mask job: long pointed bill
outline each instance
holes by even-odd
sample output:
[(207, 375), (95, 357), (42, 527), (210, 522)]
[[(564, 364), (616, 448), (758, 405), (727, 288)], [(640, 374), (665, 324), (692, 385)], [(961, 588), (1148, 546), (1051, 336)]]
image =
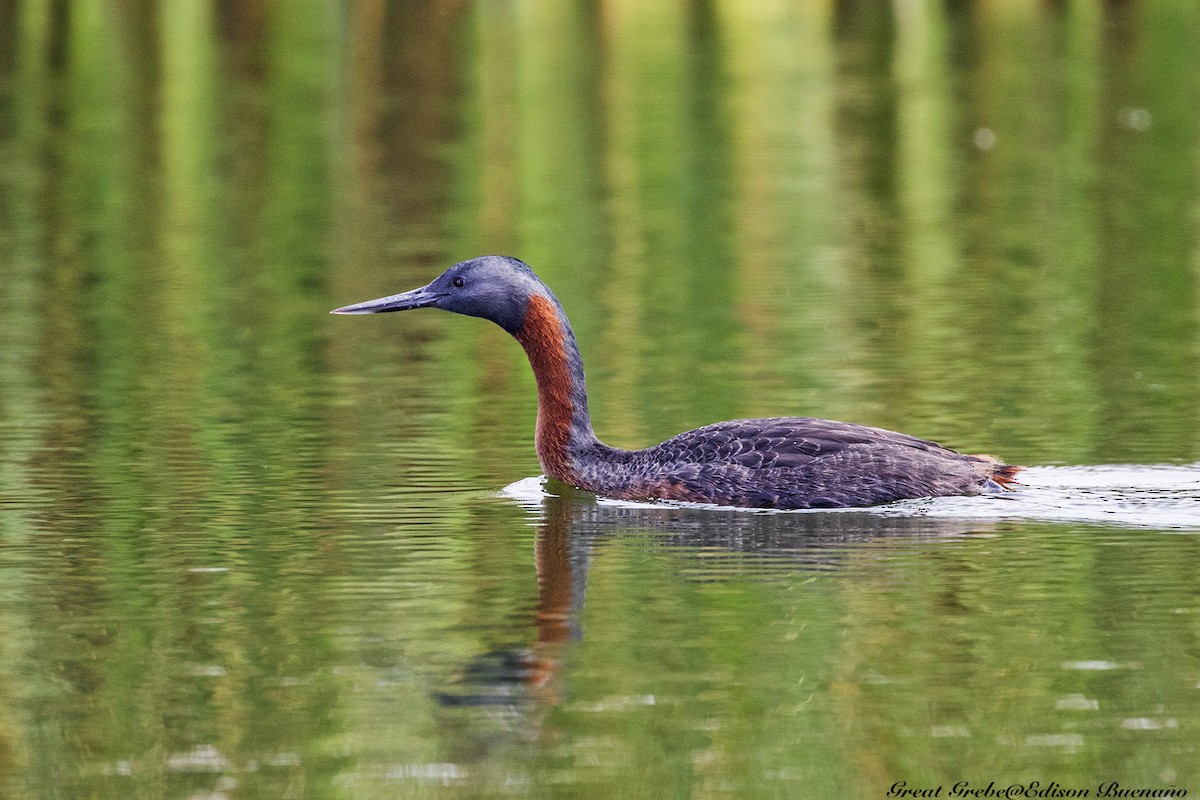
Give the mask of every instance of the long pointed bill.
[(331, 314), (349, 315), (391, 312), (434, 306), (442, 295), (432, 290), (427, 286), (406, 292), (355, 304), (332, 310)]

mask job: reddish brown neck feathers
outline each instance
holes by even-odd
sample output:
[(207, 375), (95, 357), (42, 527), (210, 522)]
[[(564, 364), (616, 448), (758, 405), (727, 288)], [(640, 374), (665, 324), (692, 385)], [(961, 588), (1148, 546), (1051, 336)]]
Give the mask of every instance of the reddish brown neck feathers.
[(540, 295), (534, 295), (530, 300), (522, 327), (514, 334), (525, 350), (536, 378), (538, 393), (538, 413), (536, 429), (536, 448), (540, 463), (547, 475), (563, 482), (573, 483), (574, 472), (568, 454), (574, 410), (572, 395), (573, 380), (568, 365), (564, 344), (564, 333), (557, 310), (552, 302)]

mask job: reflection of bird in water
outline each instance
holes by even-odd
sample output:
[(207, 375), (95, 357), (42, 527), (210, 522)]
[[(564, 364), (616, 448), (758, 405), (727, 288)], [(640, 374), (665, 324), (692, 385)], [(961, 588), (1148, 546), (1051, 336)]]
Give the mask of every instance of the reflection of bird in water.
[(579, 637), (578, 614), (583, 605), (591, 540), (585, 536), (572, 536), (569, 503), (558, 498), (550, 498), (555, 502), (547, 504), (535, 543), (535, 561), (538, 595), (535, 620), (536, 636), (532, 647), (496, 649), (475, 657), (460, 673), (453, 685), (438, 693), (438, 701), (447, 706), (554, 706), (560, 701), (557, 678), (561, 648)]
[(363, 314), (433, 307), (495, 321), (523, 345), (536, 376), (539, 402), (536, 443), (540, 463), (548, 476), (599, 495), (628, 500), (662, 499), (747, 507), (802, 508), (866, 506), (907, 498), (977, 494), (1009, 488), (1019, 469), (987, 456), (965, 455), (912, 436), (860, 425), (811, 418), (787, 417), (722, 422), (685, 432), (649, 449), (630, 451), (610, 447), (597, 440), (590, 423), (582, 362), (571, 327), (557, 298), (526, 264), (514, 258), (487, 256), (456, 264), (423, 288), (338, 309), (337, 314)]
[(475, 656), (435, 695), (440, 704), (458, 714), (474, 708), (525, 738), (538, 736), (548, 711), (563, 702), (564, 692), (561, 664), (569, 647), (584, 636), (579, 622), (585, 601), (589, 565), (606, 546), (622, 540), (651, 550), (671, 549), (677, 573), (687, 581), (757, 581), (841, 569), (864, 547), (896, 537), (948, 537), (979, 533), (991, 527), (989, 523), (917, 516), (890, 516), (866, 510), (818, 514), (762, 514), (655, 505), (627, 506), (603, 503), (584, 493), (572, 492), (562, 496), (541, 494), (522, 497), (519, 502), (538, 517), (535, 556), (537, 587), (536, 612), (523, 646), (491, 649)]

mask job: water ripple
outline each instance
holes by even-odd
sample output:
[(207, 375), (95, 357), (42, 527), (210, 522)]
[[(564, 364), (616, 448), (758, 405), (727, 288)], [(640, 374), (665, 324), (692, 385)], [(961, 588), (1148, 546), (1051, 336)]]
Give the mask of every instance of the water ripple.
[[(782, 511), (735, 508), (676, 502), (637, 503), (599, 498), (601, 504), (619, 507), (648, 508), (671, 506), (708, 509), (725, 513), (786, 514), (873, 514), (896, 517), (922, 517), (997, 522), (1009, 520), (1086, 523), (1127, 528), (1144, 528), (1185, 532), (1200, 531), (1200, 464), (1061, 466), (1030, 467), (1021, 473), (1019, 491), (974, 497), (943, 497), (902, 501), (868, 509), (850, 509)], [(523, 479), (506, 487), (499, 494), (531, 509), (538, 507), (549, 495), (540, 477)]]
[(1021, 473), (1021, 489), (1012, 493), (973, 498), (954, 497), (901, 502), (879, 509), (884, 513), (994, 520), (1019, 520), (1087, 523), (1118, 527), (1186, 531), (1200, 530), (1200, 464), (1184, 465), (1121, 465), (1032, 467)]

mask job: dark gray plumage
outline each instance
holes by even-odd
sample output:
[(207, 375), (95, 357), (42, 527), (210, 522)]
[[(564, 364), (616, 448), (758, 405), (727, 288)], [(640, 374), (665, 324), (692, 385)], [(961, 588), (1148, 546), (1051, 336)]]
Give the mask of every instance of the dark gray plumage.
[(656, 446), (638, 451), (611, 451), (586, 462), (596, 465), (577, 476), (583, 488), (604, 487), (603, 494), (626, 499), (668, 498), (677, 500), (763, 508), (812, 508), (874, 505), (909, 498), (1003, 491), (1018, 470), (989, 457), (965, 455), (923, 439), (878, 428), (813, 418), (784, 417), (725, 421), (680, 434)]

